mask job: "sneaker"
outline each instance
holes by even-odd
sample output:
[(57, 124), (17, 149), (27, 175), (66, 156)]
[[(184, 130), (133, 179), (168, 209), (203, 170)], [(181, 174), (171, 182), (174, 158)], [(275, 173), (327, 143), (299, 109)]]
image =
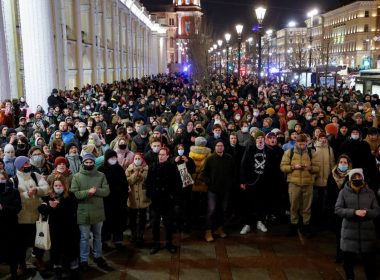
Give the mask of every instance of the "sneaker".
[(263, 232), (267, 232), (268, 231), (265, 225), (260, 221), (258, 221), (257, 224), (257, 229)]
[(103, 257), (97, 257), (99, 258), (94, 258), (94, 261), (97, 266), (101, 268), (107, 268), (109, 267), (107, 263)]
[(245, 225), (240, 232), (241, 235), (245, 235), (251, 231), (251, 227), (249, 225)]
[(216, 234), (221, 238), (226, 238), (227, 236), (228, 235), (224, 232), (222, 227), (220, 227), (216, 229), (215, 234)]

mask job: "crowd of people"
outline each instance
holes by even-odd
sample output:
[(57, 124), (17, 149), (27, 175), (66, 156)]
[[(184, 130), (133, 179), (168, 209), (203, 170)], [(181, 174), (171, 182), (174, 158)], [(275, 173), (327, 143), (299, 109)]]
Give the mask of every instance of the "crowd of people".
[[(376, 94), (362, 93), (343, 87), (337, 89), (314, 86), (309, 88), (274, 82), (259, 83), (254, 77), (232, 78), (225, 83), (216, 76), (207, 83), (200, 83), (183, 74), (164, 74), (106, 84), (92, 85), (67, 91), (53, 89), (47, 100), (48, 108), (30, 108), (24, 98), (0, 101), (0, 258), (10, 264), (12, 279), (23, 275), (27, 267), (27, 249), (34, 246), (36, 223), (40, 215), (49, 221), (51, 240), (50, 263), (58, 280), (62, 278), (63, 268), (68, 268), (74, 280), (87, 270), (91, 253), (96, 265), (105, 269), (109, 266), (101, 253), (111, 248), (125, 249), (124, 232), (130, 228), (130, 243), (143, 248), (145, 228), (151, 228), (153, 237), (150, 255), (161, 251), (161, 222), (165, 229), (164, 248), (174, 254), (177, 249), (172, 238), (175, 231), (188, 232), (201, 225), (207, 242), (226, 237), (225, 223), (233, 221), (240, 225), (240, 234), (244, 235), (255, 229), (266, 233), (274, 222), (285, 218), (289, 224), (288, 237), (300, 234), (308, 238), (314, 235), (313, 227), (331, 228), (336, 234), (336, 262), (343, 262), (347, 279), (354, 279), (354, 262), (359, 253), (363, 258), (367, 279), (376, 279), (376, 220), (380, 213), (377, 200), (380, 181), (380, 100)], [(37, 271), (46, 269), (43, 250), (33, 247), (31, 261)]]

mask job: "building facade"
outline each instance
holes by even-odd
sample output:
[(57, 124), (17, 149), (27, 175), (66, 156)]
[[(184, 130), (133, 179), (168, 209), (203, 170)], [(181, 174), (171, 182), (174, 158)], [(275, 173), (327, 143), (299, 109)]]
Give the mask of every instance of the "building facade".
[(34, 111), (37, 105), (46, 106), (46, 98), (53, 88), (70, 89), (88, 84), (107, 83), (123, 79), (140, 77), (147, 75), (165, 72), (167, 67), (166, 36), (166, 28), (153, 21), (143, 6), (133, 0), (14, 0), (1, 0), (0, 5), (0, 56), (2, 63), (0, 67), (0, 83), (1, 99), (17, 97), (24, 95), (28, 103)]

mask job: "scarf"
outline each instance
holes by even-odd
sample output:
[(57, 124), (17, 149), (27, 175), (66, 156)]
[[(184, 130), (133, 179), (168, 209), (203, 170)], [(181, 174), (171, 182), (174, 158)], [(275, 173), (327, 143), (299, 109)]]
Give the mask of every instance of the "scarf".
[(78, 172), (79, 172), (81, 164), (81, 159), (80, 161), (79, 155), (75, 154), (76, 155), (71, 155), (67, 154), (66, 157), (69, 163), (69, 169), (72, 171), (70, 172), (74, 174)]
[(340, 171), (337, 166), (333, 169), (332, 173), (333, 179), (334, 179), (336, 183), (338, 188), (341, 189), (348, 173), (350, 171), (348, 170), (344, 172)]
[(65, 177), (69, 176), (71, 173), (70, 169), (66, 168), (67, 169), (63, 172), (60, 172), (56, 169), (53, 170), (53, 174), (56, 175), (61, 175)]

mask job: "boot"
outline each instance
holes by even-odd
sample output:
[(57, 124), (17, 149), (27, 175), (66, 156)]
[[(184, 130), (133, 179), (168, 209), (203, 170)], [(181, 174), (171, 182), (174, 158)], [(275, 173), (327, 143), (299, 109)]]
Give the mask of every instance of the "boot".
[(215, 232), (215, 234), (219, 235), (220, 238), (226, 238), (227, 236), (228, 235), (224, 232), (222, 227), (219, 227)]
[(131, 232), (130, 242), (133, 243), (135, 243), (137, 240), (137, 236), (136, 229), (132, 229)]
[(143, 233), (144, 232), (139, 232), (137, 236), (137, 241), (136, 243), (137, 247), (141, 248), (141, 246), (142, 248), (144, 244)]
[(208, 242), (210, 242), (214, 241), (214, 240), (211, 230), (206, 230), (205, 236), (205, 240)]

